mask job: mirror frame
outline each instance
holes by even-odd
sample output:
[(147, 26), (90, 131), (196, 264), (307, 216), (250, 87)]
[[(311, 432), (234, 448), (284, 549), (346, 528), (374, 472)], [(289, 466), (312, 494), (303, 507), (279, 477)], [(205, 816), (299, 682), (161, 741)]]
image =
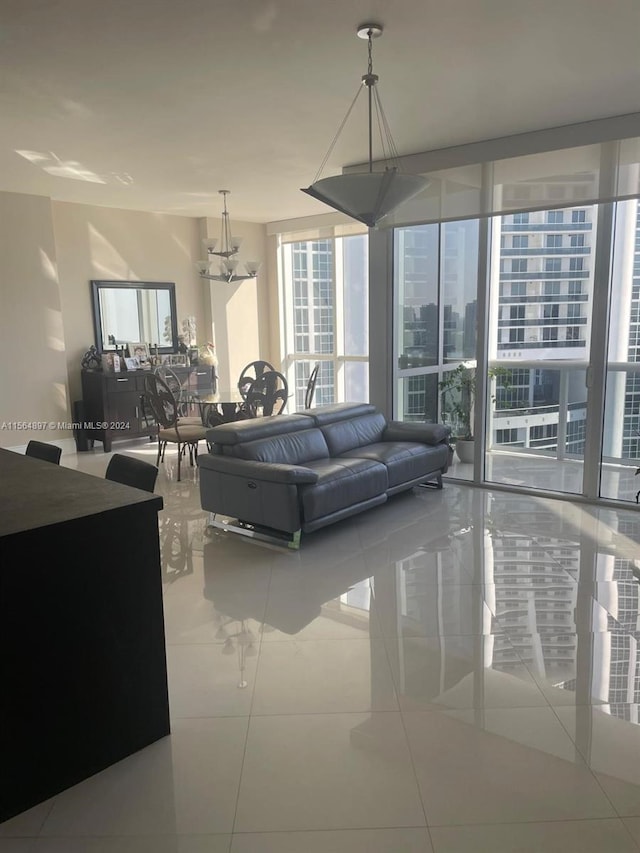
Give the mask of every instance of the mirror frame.
[(158, 353), (177, 353), (178, 337), (178, 331), (175, 286), (174, 282), (156, 282), (109, 280), (91, 280), (94, 333), (96, 348), (99, 353), (106, 351), (115, 350), (115, 346), (105, 349), (102, 344), (103, 337), (102, 332), (102, 319), (100, 305), (100, 293), (101, 289), (144, 290), (165, 290), (169, 292), (171, 316), (171, 324), (172, 344), (158, 347)]

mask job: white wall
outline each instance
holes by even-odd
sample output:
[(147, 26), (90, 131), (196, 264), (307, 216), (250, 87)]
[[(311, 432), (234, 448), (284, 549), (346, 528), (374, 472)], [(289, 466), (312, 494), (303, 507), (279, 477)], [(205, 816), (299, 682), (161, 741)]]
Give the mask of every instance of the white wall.
[[(43, 197), (11, 193), (0, 193), (0, 356), (0, 446), (24, 445), (32, 438), (47, 440), (65, 435), (54, 425), (68, 420), (68, 400), (65, 343), (50, 199)], [(35, 422), (54, 423), (53, 429), (37, 430), (23, 430), (10, 426), (16, 422)]]

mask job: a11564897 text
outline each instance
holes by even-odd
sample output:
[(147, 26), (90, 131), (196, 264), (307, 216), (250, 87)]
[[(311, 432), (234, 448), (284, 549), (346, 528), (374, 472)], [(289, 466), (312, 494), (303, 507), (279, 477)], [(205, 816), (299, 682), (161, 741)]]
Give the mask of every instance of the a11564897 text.
[(25, 421), (4, 421), (0, 423), (0, 430), (14, 430), (18, 431), (27, 430), (43, 431), (44, 430), (125, 430), (130, 428), (130, 422), (123, 421), (103, 422), (93, 422), (89, 421), (83, 422)]

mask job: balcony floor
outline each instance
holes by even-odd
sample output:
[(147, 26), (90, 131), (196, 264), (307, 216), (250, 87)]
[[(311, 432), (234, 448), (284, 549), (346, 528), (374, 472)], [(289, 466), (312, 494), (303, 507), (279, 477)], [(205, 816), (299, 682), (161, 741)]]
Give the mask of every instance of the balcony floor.
[[(583, 464), (581, 460), (560, 460), (547, 456), (504, 451), (489, 451), (486, 455), (486, 469), (485, 478), (487, 482), (578, 495), (582, 493), (583, 471)], [(640, 487), (640, 477), (635, 476), (635, 467), (605, 464), (601, 468), (601, 496), (608, 499), (635, 502), (635, 496)], [(471, 464), (461, 463), (454, 455), (454, 461), (447, 475), (452, 478), (469, 481), (473, 479), (473, 468)]]

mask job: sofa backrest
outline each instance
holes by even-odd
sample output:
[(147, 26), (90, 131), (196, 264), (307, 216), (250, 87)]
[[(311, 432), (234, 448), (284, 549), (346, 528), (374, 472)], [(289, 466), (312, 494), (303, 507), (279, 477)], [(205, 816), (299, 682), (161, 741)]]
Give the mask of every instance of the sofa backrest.
[[(329, 457), (329, 449), (322, 433), (317, 427), (305, 430), (287, 433), (236, 444), (232, 447), (226, 448), (234, 457), (246, 460), (262, 462), (301, 465), (305, 463)], [(280, 420), (279, 416), (273, 420)]]
[(336, 403), (305, 410), (304, 415), (313, 419), (315, 425), (321, 427), (333, 423), (346, 420), (368, 414), (372, 414), (376, 412), (376, 408), (373, 404), (365, 403)]
[(332, 457), (339, 456), (353, 449), (381, 441), (383, 432), (386, 427), (386, 419), (380, 412), (372, 413), (329, 424), (320, 428), (323, 434)]

